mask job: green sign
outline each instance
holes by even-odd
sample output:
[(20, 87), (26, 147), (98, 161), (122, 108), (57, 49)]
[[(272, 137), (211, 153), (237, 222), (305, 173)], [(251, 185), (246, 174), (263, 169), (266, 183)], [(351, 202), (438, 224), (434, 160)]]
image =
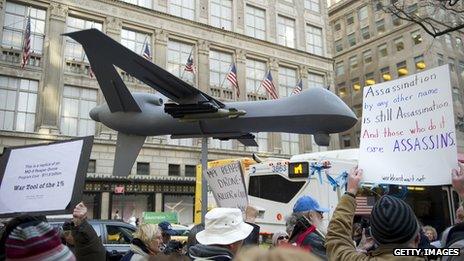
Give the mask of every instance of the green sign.
[(150, 224), (157, 224), (163, 221), (167, 221), (171, 223), (178, 223), (178, 218), (177, 213), (173, 212), (143, 212), (143, 223)]

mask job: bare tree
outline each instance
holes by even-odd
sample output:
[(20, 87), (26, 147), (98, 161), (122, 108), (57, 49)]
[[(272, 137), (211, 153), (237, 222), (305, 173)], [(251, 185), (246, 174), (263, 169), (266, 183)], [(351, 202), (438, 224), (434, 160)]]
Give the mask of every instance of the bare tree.
[(464, 0), (373, 0), (372, 3), (377, 10), (381, 9), (386, 13), (388, 13), (400, 19), (415, 23), (422, 27), (428, 34), (435, 38), (453, 31), (459, 31), (464, 28)]

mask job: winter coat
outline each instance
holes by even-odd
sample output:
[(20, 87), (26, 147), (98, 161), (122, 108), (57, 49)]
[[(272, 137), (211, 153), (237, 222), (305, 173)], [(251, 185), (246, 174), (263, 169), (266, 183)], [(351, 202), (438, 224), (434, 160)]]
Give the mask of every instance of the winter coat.
[(124, 256), (121, 260), (122, 261), (142, 261), (147, 260), (150, 258), (149, 251), (145, 244), (139, 239), (138, 238), (134, 238), (131, 243), (130, 248), (130, 249)]
[(192, 246), (189, 250), (189, 257), (193, 260), (204, 260), (225, 261), (229, 261), (233, 259), (233, 254), (227, 249), (216, 246), (211, 246), (198, 244), (194, 246)]
[(327, 260), (325, 244), (325, 238), (323, 234), (317, 230), (315, 226), (311, 224), (307, 218), (301, 215), (297, 220), (290, 237), (290, 242), (295, 244), (303, 249), (307, 250), (311, 253), (315, 255), (323, 260)]
[(399, 257), (393, 255), (393, 248), (405, 248), (404, 244), (400, 245), (391, 244), (385, 245), (381, 245), (372, 252), (364, 253), (357, 252), (351, 237), (352, 233), (353, 220), (355, 213), (356, 205), (356, 201), (354, 197), (345, 194), (341, 198), (329, 224), (326, 239), (326, 247), (329, 260), (346, 261), (365, 261), (369, 260), (378, 261), (392, 261), (401, 260), (412, 261), (427, 260), (423, 257), (415, 256), (403, 256)]
[(77, 261), (82, 260), (82, 261), (87, 260), (103, 261), (106, 260), (106, 251), (100, 239), (90, 224), (85, 220), (78, 226), (73, 226), (71, 232), (74, 239), (75, 244), (73, 250)]

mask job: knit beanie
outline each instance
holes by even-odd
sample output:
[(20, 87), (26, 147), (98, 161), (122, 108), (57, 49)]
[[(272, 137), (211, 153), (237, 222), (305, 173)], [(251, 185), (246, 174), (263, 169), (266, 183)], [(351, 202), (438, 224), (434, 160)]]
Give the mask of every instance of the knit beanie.
[(416, 236), (419, 230), (419, 225), (416, 217), (410, 206), (403, 200), (387, 195), (380, 198), (373, 207), (370, 218), (371, 229), (371, 233), (375, 240), (380, 244), (401, 244), (406, 243)]
[(43, 260), (52, 261), (57, 260), (74, 261), (75, 258), (69, 248), (62, 244), (57, 230), (53, 229), (49, 223), (41, 221), (31, 221), (33, 222), (24, 223), (19, 225), (11, 232), (6, 241), (5, 248), (6, 246), (6, 260), (20, 260), (24, 261), (33, 260)]

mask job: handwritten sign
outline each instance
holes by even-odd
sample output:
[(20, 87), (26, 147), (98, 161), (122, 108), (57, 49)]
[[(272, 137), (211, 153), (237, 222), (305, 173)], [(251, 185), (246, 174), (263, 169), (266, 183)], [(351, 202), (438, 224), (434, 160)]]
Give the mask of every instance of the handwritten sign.
[[(0, 171), (1, 176), (0, 195), (0, 215), (15, 213), (47, 213), (55, 211), (60, 211), (65, 214), (67, 209), (75, 206), (69, 206), (74, 198), (73, 204), (77, 204), (81, 197), (84, 184), (85, 174), (90, 154), (91, 144), (93, 137), (88, 137), (80, 139), (52, 144), (36, 145), (19, 148), (9, 149), (2, 160)], [(78, 173), (80, 176), (78, 180)]]
[(363, 169), (365, 182), (405, 185), (442, 185), (451, 183), (451, 169), (457, 167), (457, 153), (456, 138), (450, 80), (450, 75), (448, 65), (439, 67), (395, 80), (364, 87), (363, 96), (363, 106), (362, 127), (360, 135), (360, 152), (359, 167)]
[(224, 207), (239, 208), (244, 212), (247, 205), (248, 205), (248, 201), (242, 170), (240, 163), (238, 161), (229, 164), (208, 169), (206, 173), (206, 178), (215, 199), (219, 207)]

